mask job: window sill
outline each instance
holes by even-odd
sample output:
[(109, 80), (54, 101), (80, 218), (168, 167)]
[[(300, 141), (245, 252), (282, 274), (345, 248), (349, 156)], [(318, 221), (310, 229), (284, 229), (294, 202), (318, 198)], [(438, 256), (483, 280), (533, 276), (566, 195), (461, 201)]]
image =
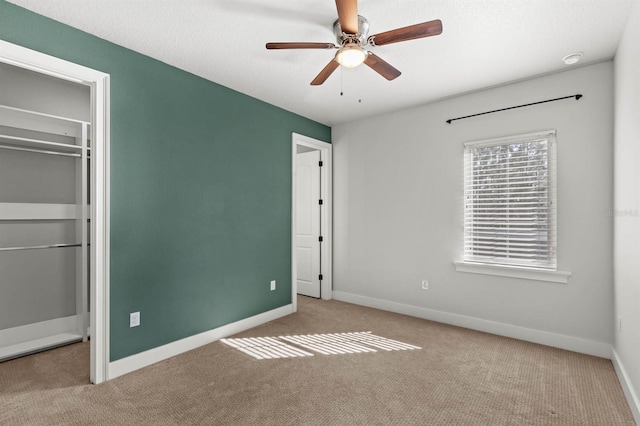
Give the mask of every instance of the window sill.
[(498, 276), (517, 278), (541, 281), (561, 283), (567, 283), (572, 272), (560, 271), (548, 271), (525, 268), (475, 263), (470, 263), (459, 261), (453, 261), (457, 272), (462, 272)]

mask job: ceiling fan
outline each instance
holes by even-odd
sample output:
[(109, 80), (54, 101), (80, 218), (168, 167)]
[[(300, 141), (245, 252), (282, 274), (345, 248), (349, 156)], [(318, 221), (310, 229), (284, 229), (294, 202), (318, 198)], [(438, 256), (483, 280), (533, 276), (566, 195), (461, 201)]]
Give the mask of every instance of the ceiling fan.
[(365, 49), (365, 46), (379, 46), (438, 35), (442, 33), (442, 21), (434, 20), (388, 31), (374, 35), (368, 36), (369, 24), (366, 18), (358, 15), (357, 0), (336, 0), (338, 18), (333, 25), (333, 31), (339, 44), (316, 42), (271, 42), (266, 44), (266, 49), (338, 49), (336, 55), (312, 81), (310, 85), (321, 85), (341, 65), (348, 68), (353, 68), (363, 63), (388, 80), (392, 80), (398, 77), (401, 73), (400, 71), (373, 53)]

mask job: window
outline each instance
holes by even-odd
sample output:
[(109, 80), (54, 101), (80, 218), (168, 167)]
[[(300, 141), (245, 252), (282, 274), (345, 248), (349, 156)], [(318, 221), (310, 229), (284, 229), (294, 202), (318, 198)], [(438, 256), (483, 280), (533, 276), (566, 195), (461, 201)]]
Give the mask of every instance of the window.
[(502, 266), (520, 267), (550, 271), (556, 271), (556, 209), (555, 130), (486, 141), (469, 142), (465, 144), (464, 215), (464, 262)]

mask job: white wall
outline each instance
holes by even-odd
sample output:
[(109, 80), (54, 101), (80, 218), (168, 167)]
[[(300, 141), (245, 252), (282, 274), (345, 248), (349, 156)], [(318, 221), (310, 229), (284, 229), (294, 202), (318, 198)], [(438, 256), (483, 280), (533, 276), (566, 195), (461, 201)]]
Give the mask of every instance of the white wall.
[[(334, 153), (334, 298), (415, 314), (420, 316), (608, 357), (613, 339), (613, 219), (606, 214), (613, 206), (613, 63), (609, 61), (467, 95), (357, 122), (334, 126), (332, 134)], [(462, 259), (463, 220), (463, 142), (556, 128), (558, 141), (558, 269), (572, 272), (569, 284), (561, 284), (456, 272), (452, 261)], [(446, 119), (578, 93), (585, 95), (580, 101), (572, 99), (482, 116), (447, 124)], [(430, 290), (420, 290), (421, 279), (429, 279)]]
[(621, 331), (615, 331), (614, 355), (619, 364), (626, 373), (623, 383), (627, 385), (626, 390), (637, 420), (640, 424), (640, 405), (637, 398), (640, 390), (640, 217), (638, 213), (640, 209), (640, 1), (636, 1), (635, 7), (630, 17), (616, 55), (615, 63), (615, 208), (620, 214), (615, 219), (615, 245), (614, 249), (615, 285), (615, 320), (620, 317), (622, 321)]
[(90, 87), (48, 76), (0, 62), (0, 104), (78, 120), (90, 121)]

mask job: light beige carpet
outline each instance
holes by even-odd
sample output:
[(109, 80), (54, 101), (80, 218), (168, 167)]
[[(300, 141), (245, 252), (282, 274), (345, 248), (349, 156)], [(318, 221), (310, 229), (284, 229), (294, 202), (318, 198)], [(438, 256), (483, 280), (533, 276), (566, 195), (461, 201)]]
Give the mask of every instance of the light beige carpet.
[(598, 358), (339, 302), (300, 298), (298, 313), (239, 334), (233, 337), (254, 337), (299, 334), (364, 331), (422, 347), (418, 350), (258, 360), (219, 341), (97, 386), (88, 384), (88, 344), (77, 344), (0, 364), (0, 425), (420, 425), (635, 425), (610, 361)]

